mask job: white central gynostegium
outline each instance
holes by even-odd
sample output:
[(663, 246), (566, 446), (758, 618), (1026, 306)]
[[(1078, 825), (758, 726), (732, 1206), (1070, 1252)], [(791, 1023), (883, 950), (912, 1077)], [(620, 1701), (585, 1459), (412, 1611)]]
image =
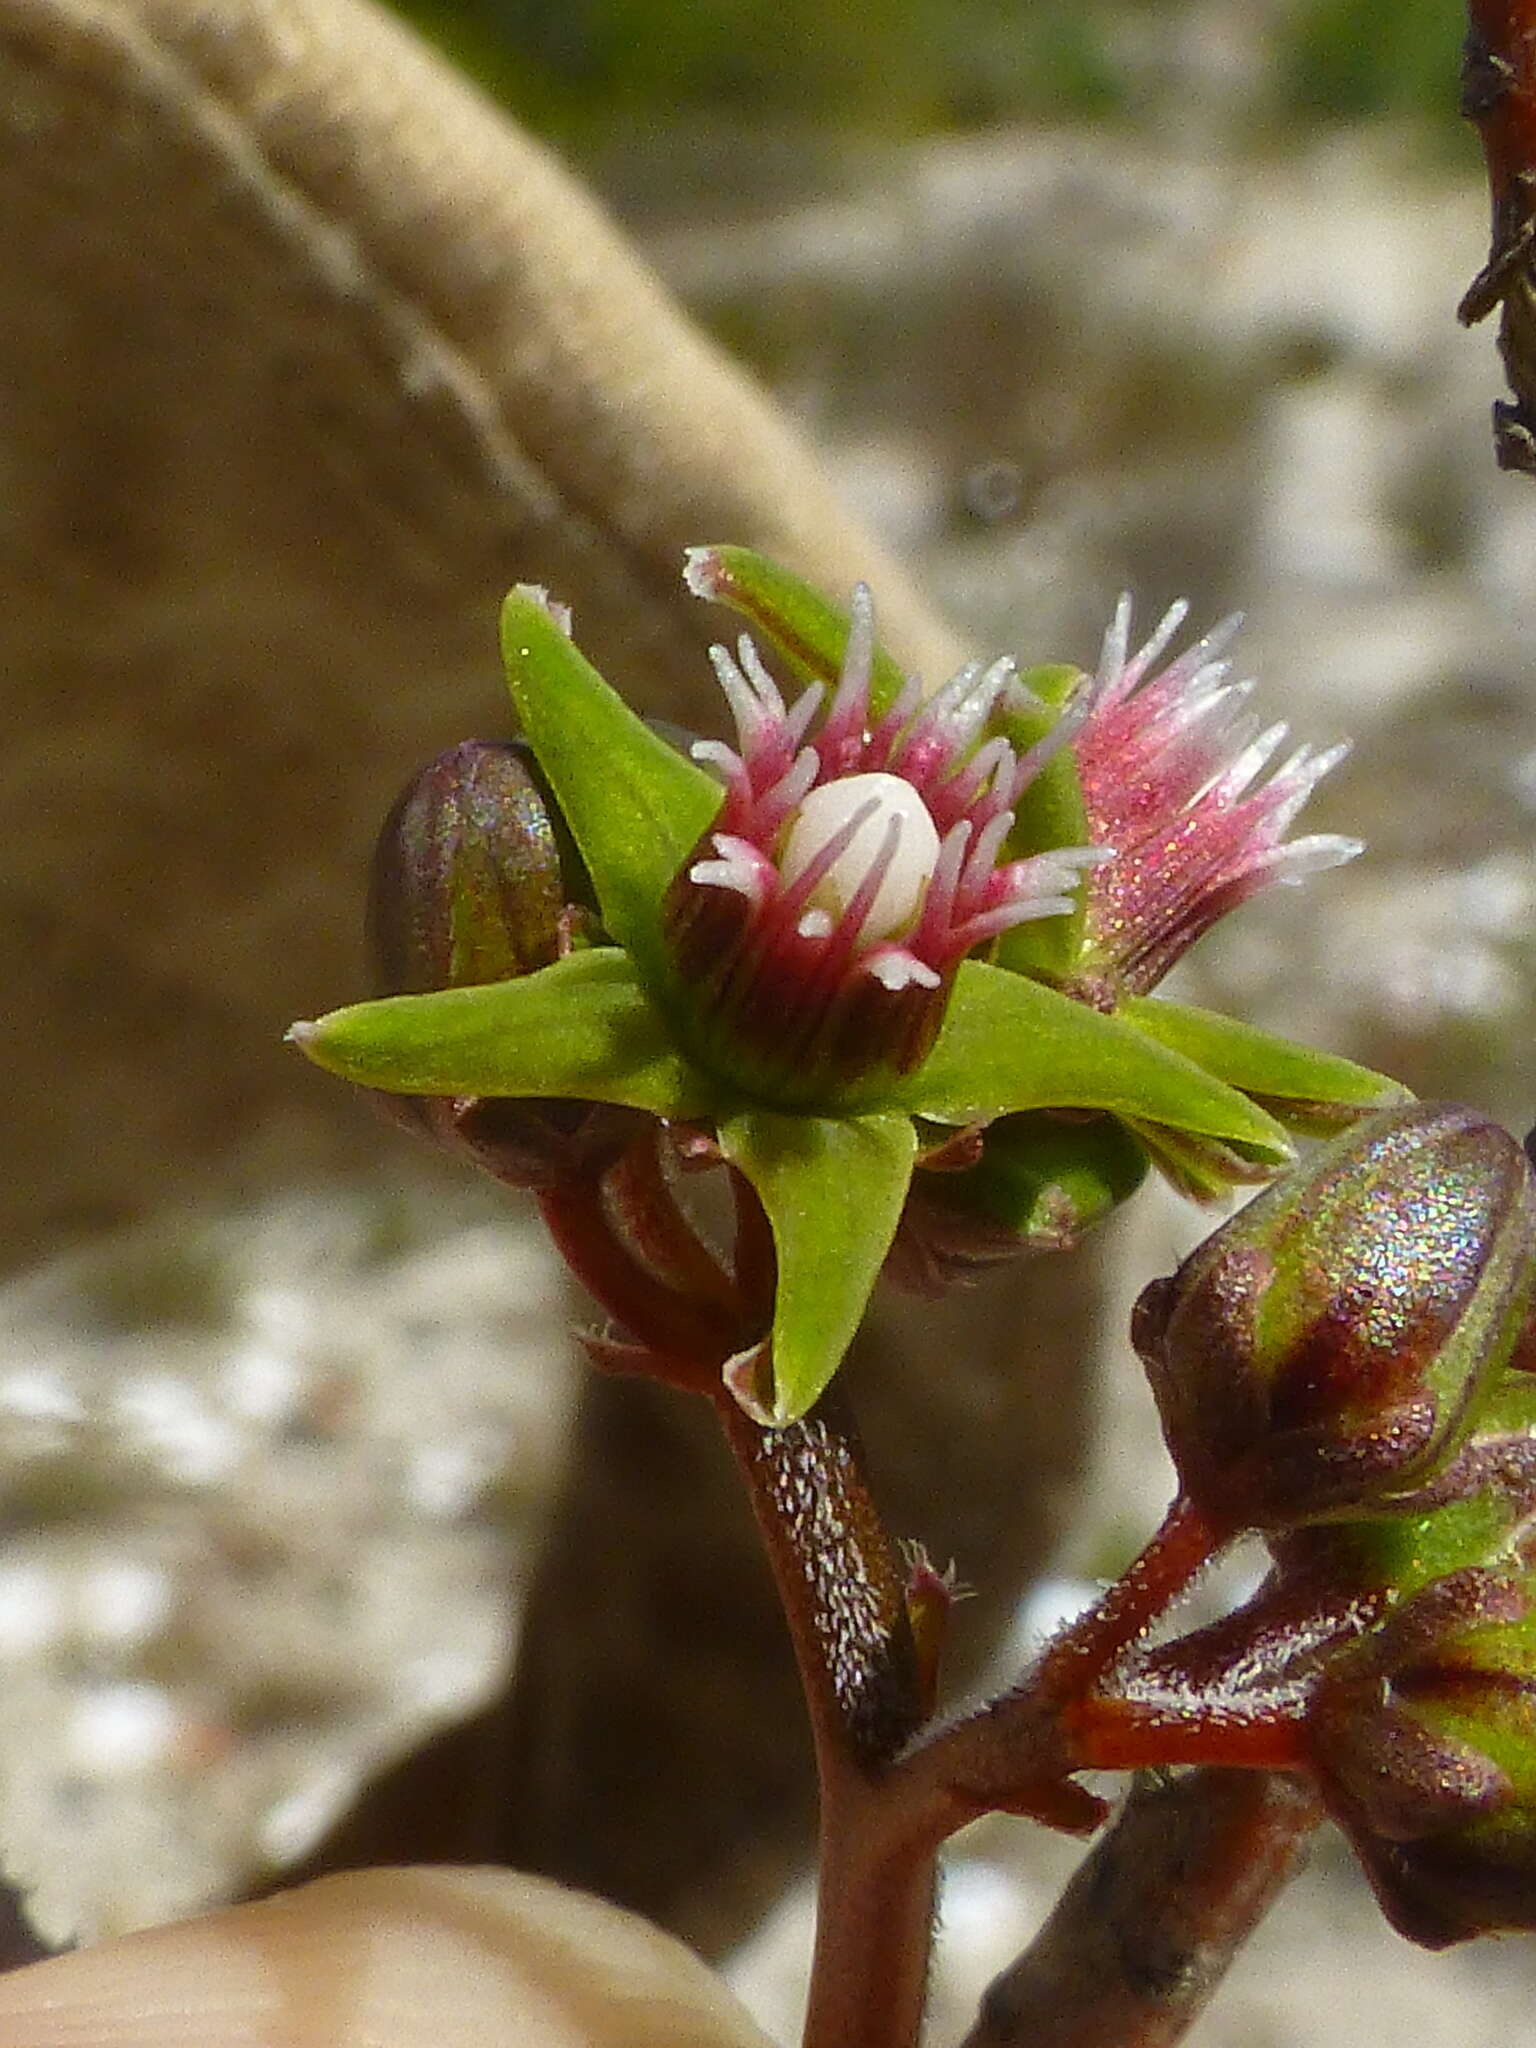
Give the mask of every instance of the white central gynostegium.
[(778, 867), (786, 884), (794, 884), (829, 840), (860, 812), (864, 812), (850, 841), (813, 888), (808, 915), (816, 927), (827, 931), (846, 911), (882, 849), (894, 820), (897, 828), (895, 849), (861, 927), (865, 943), (887, 939), (908, 929), (916, 919), (940, 854), (940, 836), (924, 801), (912, 784), (888, 772), (868, 772), (840, 778), (810, 791), (788, 824)]

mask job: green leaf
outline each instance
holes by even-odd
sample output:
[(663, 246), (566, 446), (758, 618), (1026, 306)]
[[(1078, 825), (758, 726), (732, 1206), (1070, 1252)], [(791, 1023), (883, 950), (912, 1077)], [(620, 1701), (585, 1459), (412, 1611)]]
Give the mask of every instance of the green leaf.
[(1283, 1128), (1261, 1108), (1178, 1052), (1161, 1046), (1136, 1027), (1024, 978), (974, 960), (962, 963), (941, 1035), (927, 1061), (888, 1093), (885, 1104), (948, 1123), (986, 1122), (1012, 1111), (1047, 1107), (1103, 1109), (1126, 1118), (1217, 1138), (1266, 1163), (1283, 1166), (1294, 1156)]
[(915, 1158), (916, 1135), (909, 1117), (897, 1113), (835, 1119), (753, 1109), (727, 1119), (718, 1127), (721, 1147), (754, 1188), (769, 1219), (776, 1250), (778, 1274), (771, 1345), (775, 1380), (775, 1422), (781, 1426), (805, 1414), (829, 1383), (858, 1328), (900, 1218)]
[(521, 586), (509, 594), (502, 611), (502, 648), (512, 699), (527, 736), (590, 873), (606, 930), (631, 955), (649, 986), (663, 994), (671, 988), (671, 966), (661, 929), (661, 905), (667, 888), (708, 829), (723, 800), (719, 784), (645, 725), (573, 646), (538, 593)]
[[(790, 571), (745, 547), (717, 545), (689, 549), (685, 577), (694, 594), (727, 606), (745, 618), (802, 673), (831, 687), (838, 680), (850, 625), (849, 615)], [(901, 692), (907, 679), (893, 659), (876, 647), (869, 696), (871, 719), (878, 719)]]
[(1391, 1078), (1331, 1054), (1278, 1037), (1226, 1016), (1148, 996), (1124, 999), (1118, 1013), (1151, 1038), (1190, 1059), (1210, 1073), (1259, 1101), (1289, 1126), (1309, 1135), (1323, 1135), (1369, 1110), (1412, 1099), (1410, 1091)]
[(622, 1104), (670, 1118), (711, 1115), (720, 1106), (720, 1086), (685, 1060), (622, 951), (603, 948), (576, 953), (519, 980), (370, 1001), (292, 1027), (289, 1037), (317, 1065), (364, 1086), (411, 1094), (565, 1098)]

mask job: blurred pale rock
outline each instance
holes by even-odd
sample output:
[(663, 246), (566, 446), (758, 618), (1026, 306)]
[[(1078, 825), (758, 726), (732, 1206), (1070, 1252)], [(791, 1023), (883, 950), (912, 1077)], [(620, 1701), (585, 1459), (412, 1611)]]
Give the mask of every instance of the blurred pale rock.
[(767, 2041), (724, 1987), (679, 1943), (596, 1899), (505, 1871), (436, 1868), (382, 1870), (323, 1880), (257, 1904), (131, 1937), (0, 1977), (0, 2033), (9, 2048), (166, 2048), (173, 2040), (210, 2048), (506, 2048), (768, 2048)]

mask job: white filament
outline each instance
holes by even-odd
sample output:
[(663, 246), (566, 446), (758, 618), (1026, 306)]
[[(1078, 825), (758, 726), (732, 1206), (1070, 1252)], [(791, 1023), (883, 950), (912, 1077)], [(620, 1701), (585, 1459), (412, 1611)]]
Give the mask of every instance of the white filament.
[(809, 907), (826, 913), (835, 921), (845, 913), (881, 848), (893, 819), (900, 825), (896, 848), (860, 930), (865, 942), (876, 942), (906, 930), (915, 920), (939, 857), (939, 833), (918, 791), (902, 778), (882, 771), (841, 777), (810, 792), (790, 822), (779, 863), (782, 876), (790, 885), (804, 873), (825, 843), (863, 807), (870, 807), (851, 841), (812, 890)]

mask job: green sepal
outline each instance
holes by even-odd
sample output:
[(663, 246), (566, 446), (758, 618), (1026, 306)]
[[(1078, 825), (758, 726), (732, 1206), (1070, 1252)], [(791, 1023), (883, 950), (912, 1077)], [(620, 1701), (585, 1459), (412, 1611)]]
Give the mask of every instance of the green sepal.
[(856, 1333), (897, 1228), (912, 1173), (917, 1138), (909, 1116), (882, 1114), (833, 1119), (752, 1109), (723, 1120), (717, 1129), (721, 1149), (754, 1188), (771, 1225), (778, 1267), (771, 1345), (774, 1380), (774, 1424), (782, 1426), (804, 1415), (827, 1386)]
[[(850, 627), (849, 614), (790, 571), (747, 548), (729, 545), (689, 548), (685, 580), (694, 594), (729, 607), (750, 622), (800, 673), (831, 688), (838, 681)], [(873, 660), (869, 699), (871, 719), (879, 719), (895, 700), (908, 680), (896, 661), (877, 646)]]
[[(1014, 861), (1063, 847), (1092, 844), (1092, 834), (1073, 750), (1063, 745), (1031, 781), (1015, 806), (1015, 822), (1000, 857)], [(1006, 969), (1056, 982), (1065, 981), (1077, 967), (1084, 947), (1088, 879), (1075, 892), (1073, 910), (1063, 915), (1026, 921), (1003, 934), (989, 957)], [(1056, 664), (1024, 670), (1018, 680), (1046, 707), (1044, 711), (1010, 701), (989, 723), (988, 732), (1003, 735), (1021, 756), (1047, 736), (1067, 701), (1084, 680), (1082, 671), (1069, 665)]]
[(1179, 1053), (1262, 1104), (1289, 1128), (1307, 1136), (1327, 1135), (1369, 1111), (1412, 1100), (1411, 1091), (1389, 1077), (1339, 1057), (1262, 1031), (1228, 1016), (1151, 997), (1125, 997), (1116, 1012), (1159, 1043)]
[(351, 1006), (291, 1028), (290, 1039), (317, 1065), (363, 1086), (414, 1095), (566, 1098), (620, 1104), (669, 1118), (713, 1116), (721, 1107), (721, 1085), (685, 1059), (622, 951), (607, 947), (574, 953), (524, 978), (492, 984), (387, 998)]
[(579, 653), (538, 592), (521, 585), (504, 602), (501, 621), (502, 650), (511, 695), (524, 731), (590, 873), (606, 931), (631, 955), (648, 986), (664, 995), (671, 990), (672, 972), (661, 929), (661, 904), (668, 887), (705, 834), (723, 801), (720, 785), (643, 722)]
[(1254, 1162), (1239, 1150), (1223, 1142), (1139, 1120), (1128, 1120), (1127, 1128), (1144, 1147), (1159, 1172), (1170, 1185), (1191, 1201), (1205, 1206), (1229, 1200), (1237, 1188), (1257, 1186), (1272, 1178), (1273, 1168)]
[(1012, 1111), (1040, 1108), (1095, 1109), (1224, 1141), (1244, 1156), (1274, 1167), (1288, 1164), (1294, 1154), (1284, 1129), (1267, 1112), (1178, 1052), (1159, 1044), (1136, 1027), (1016, 974), (973, 960), (961, 964), (941, 1034), (929, 1058), (911, 1075), (894, 1084), (885, 1103), (943, 1123), (984, 1123)]

